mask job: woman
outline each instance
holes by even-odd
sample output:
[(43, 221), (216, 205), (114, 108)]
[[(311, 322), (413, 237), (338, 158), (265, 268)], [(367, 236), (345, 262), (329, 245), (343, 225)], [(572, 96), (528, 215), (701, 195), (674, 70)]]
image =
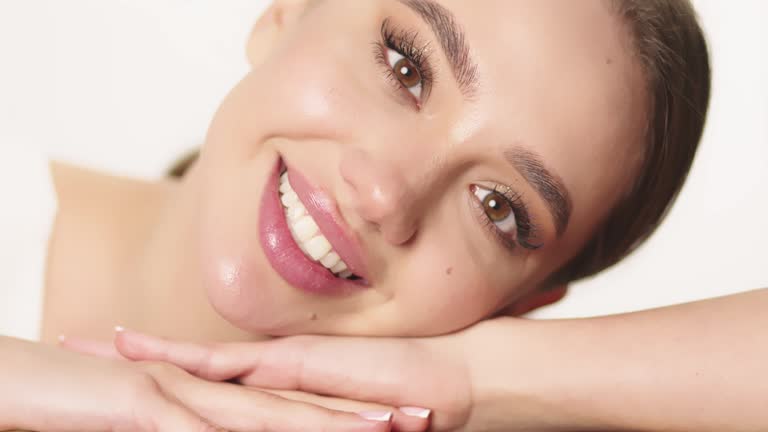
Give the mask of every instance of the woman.
[[(49, 252), (42, 340), (53, 341), (60, 333), (104, 339), (114, 322), (169, 337), (203, 341), (252, 341), (255, 334), (286, 335), (309, 333), (381, 336), (416, 336), (448, 333), (497, 314), (518, 314), (561, 298), (569, 281), (595, 273), (621, 259), (653, 231), (683, 183), (702, 130), (708, 99), (709, 77), (706, 47), (689, 5), (683, 2), (500, 3), (481, 7), (458, 1), (405, 0), (361, 3), (278, 1), (261, 19), (247, 44), (252, 70), (228, 96), (213, 121), (199, 160), (180, 182), (144, 183), (111, 178), (59, 165), (53, 170), (59, 209)], [(244, 389), (194, 379), (161, 367), (99, 362), (8, 339), (1, 347), (14, 366), (2, 368), (30, 398), (7, 401), (10, 408), (36, 405), (45, 416), (32, 418), (15, 409), (3, 424), (36, 429), (177, 429), (205, 421), (233, 430), (249, 430), (260, 415), (245, 419), (234, 414), (236, 402), (213, 408), (208, 400), (238, 400)], [(74, 387), (84, 382), (122, 394), (140, 394), (142, 403), (123, 399), (105, 415), (102, 398)], [(421, 430), (425, 420), (419, 414), (394, 418), (400, 430)], [(389, 427), (341, 415), (349, 429)], [(332, 420), (331, 413), (299, 404), (319, 422)], [(287, 428), (292, 418), (280, 418), (267, 426)], [(57, 397), (79, 402), (62, 408)], [(38, 383), (13, 377), (40, 376)], [(276, 402), (264, 395), (261, 407)]]

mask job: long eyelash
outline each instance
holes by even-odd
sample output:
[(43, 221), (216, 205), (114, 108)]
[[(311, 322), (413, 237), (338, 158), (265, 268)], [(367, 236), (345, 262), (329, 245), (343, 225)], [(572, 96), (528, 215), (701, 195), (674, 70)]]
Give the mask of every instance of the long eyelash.
[(517, 241), (523, 248), (534, 250), (538, 249), (543, 245), (530, 243), (530, 239), (536, 235), (537, 228), (531, 219), (529, 210), (521, 194), (517, 193), (509, 187), (503, 186), (494, 186), (494, 191), (502, 195), (509, 203), (515, 215), (517, 228)]
[(512, 249), (517, 245), (530, 250), (537, 250), (543, 246), (540, 244), (534, 244), (530, 242), (531, 238), (535, 236), (537, 232), (537, 227), (530, 218), (530, 214), (521, 194), (508, 187), (495, 185), (492, 192), (498, 193), (506, 199), (513, 210), (517, 227), (517, 238), (513, 239), (505, 235), (496, 226), (490, 219), (479, 202), (475, 199), (472, 200), (478, 204), (482, 219), (485, 225), (496, 238), (507, 248)]
[(387, 53), (387, 49), (395, 50), (409, 60), (418, 70), (422, 79), (422, 103), (426, 100), (435, 81), (435, 72), (429, 60), (429, 44), (419, 46), (418, 42), (418, 33), (415, 31), (410, 31), (396, 28), (391, 22), (389, 17), (382, 22), (380, 31), (381, 35), (381, 42), (375, 43), (377, 60), (381, 63), (385, 70), (390, 81), (395, 85), (397, 89), (408, 92), (409, 97), (413, 97), (408, 90), (404, 88), (394, 74), (388, 60)]

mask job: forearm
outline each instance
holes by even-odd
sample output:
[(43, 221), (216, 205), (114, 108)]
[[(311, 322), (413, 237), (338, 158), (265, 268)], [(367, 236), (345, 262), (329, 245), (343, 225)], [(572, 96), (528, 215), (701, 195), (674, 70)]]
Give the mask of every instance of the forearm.
[(22, 426), (15, 421), (18, 417), (20, 408), (18, 401), (23, 395), (24, 389), (20, 389), (16, 384), (18, 381), (18, 376), (20, 369), (18, 365), (24, 363), (24, 358), (33, 345), (32, 343), (3, 336), (0, 335), (0, 431), (13, 430)]
[[(532, 419), (541, 416), (552, 424), (553, 431), (563, 427), (590, 430), (698, 431), (768, 431), (768, 411), (765, 404), (768, 399), (768, 313), (768, 289), (737, 295), (647, 311), (599, 318), (542, 322), (508, 319), (497, 322), (495, 345), (498, 351), (485, 361), (484, 370), (476, 373), (478, 384), (476, 396), (485, 407), (483, 416), (501, 424), (504, 420), (504, 406), (527, 406)], [(507, 344), (499, 345), (497, 340), (506, 340)]]

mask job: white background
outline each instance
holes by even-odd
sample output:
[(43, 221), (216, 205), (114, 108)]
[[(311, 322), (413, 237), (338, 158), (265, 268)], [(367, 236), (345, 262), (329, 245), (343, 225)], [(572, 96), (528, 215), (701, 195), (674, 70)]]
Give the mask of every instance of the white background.
[[(222, 97), (245, 72), (244, 43), (251, 26), (267, 2), (256, 0), (0, 0), (0, 157), (13, 159), (17, 146), (45, 145), (56, 158), (128, 175), (156, 178), (180, 154), (199, 145), (212, 115)], [(559, 304), (535, 313), (539, 317), (579, 316), (633, 310), (768, 286), (768, 51), (768, 0), (694, 0), (710, 39), (714, 72), (713, 96), (708, 126), (690, 178), (674, 210), (655, 236), (639, 252), (615, 268), (591, 280), (574, 285), (571, 294)]]

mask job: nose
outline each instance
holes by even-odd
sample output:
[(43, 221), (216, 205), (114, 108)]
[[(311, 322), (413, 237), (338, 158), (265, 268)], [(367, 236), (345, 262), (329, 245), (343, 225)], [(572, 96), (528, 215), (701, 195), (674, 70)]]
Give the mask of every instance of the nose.
[(395, 245), (400, 245), (409, 241), (415, 234), (417, 229), (415, 192), (407, 180), (397, 163), (379, 160), (375, 159), (361, 151), (351, 150), (343, 157), (340, 168), (342, 177), (353, 190), (352, 202), (359, 214), (365, 221), (377, 226), (386, 241)]

